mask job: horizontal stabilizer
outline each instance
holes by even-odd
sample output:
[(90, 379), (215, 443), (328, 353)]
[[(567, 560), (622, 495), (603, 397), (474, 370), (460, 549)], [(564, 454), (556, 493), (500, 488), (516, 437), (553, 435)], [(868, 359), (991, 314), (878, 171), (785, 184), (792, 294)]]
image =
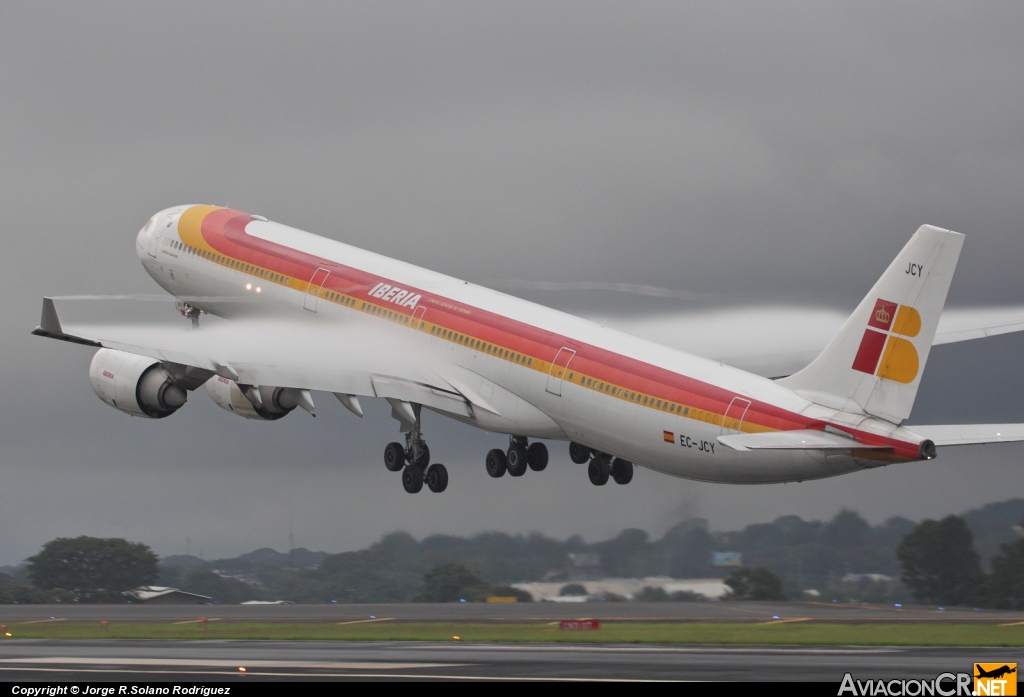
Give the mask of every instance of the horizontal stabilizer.
[(906, 426), (907, 430), (933, 441), (936, 446), (968, 445), (1024, 441), (1024, 423), (1014, 424), (982, 424)]
[(731, 448), (740, 451), (768, 449), (785, 450), (860, 450), (865, 449), (884, 450), (891, 449), (887, 446), (872, 446), (859, 443), (849, 438), (822, 431), (812, 430), (796, 430), (759, 433), (727, 435), (719, 436), (717, 441)]

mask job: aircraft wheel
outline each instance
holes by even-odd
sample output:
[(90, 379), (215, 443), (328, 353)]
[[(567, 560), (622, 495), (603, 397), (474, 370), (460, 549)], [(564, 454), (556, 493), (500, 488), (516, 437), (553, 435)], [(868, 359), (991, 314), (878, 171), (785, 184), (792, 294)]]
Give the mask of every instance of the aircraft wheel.
[(569, 448), (570, 459), (577, 464), (584, 464), (588, 462), (592, 453), (591, 449), (575, 442), (571, 442)]
[(519, 477), (526, 473), (528, 462), (528, 456), (527, 449), (519, 443), (515, 443), (508, 448), (507, 455), (507, 470), (509, 474), (514, 477)]
[(427, 467), (430, 461), (430, 452), (426, 443), (421, 442), (419, 446), (420, 450), (420, 454), (414, 464), (418, 465), (422, 469), (426, 470)]
[(548, 461), (548, 452), (546, 447), (543, 443), (535, 442), (530, 445), (527, 450), (527, 462), (530, 468), (534, 471), (542, 471), (547, 467)]
[(602, 486), (606, 484), (609, 478), (609, 468), (606, 459), (599, 457), (595, 457), (590, 462), (588, 469), (588, 475), (591, 482), (596, 486)]
[(402, 474), (402, 481), (405, 491), (412, 494), (418, 493), (422, 489), (424, 481), (424, 476), (423, 469), (416, 465), (412, 464), (405, 467)]
[(502, 477), (506, 473), (507, 467), (507, 462), (505, 453), (499, 449), (493, 449), (488, 452), (486, 459), (486, 468), (487, 472), (491, 477), (498, 478)]
[(442, 492), (447, 488), (448, 482), (448, 475), (446, 467), (443, 464), (435, 463), (428, 468), (424, 477), (424, 480), (431, 492), (438, 493)]
[(611, 466), (611, 475), (615, 482), (620, 485), (628, 484), (633, 479), (634, 467), (631, 462), (619, 458), (615, 458)]
[(384, 462), (386, 467), (389, 471), (396, 472), (402, 469), (405, 464), (406, 460), (404, 447), (399, 442), (393, 442), (386, 445), (384, 456)]

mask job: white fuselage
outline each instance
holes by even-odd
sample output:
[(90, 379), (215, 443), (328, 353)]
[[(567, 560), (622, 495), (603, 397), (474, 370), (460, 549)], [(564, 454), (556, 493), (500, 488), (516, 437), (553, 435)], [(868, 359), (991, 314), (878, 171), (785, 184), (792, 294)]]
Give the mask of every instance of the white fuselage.
[(912, 440), (896, 425), (862, 414), (848, 413), (816, 404), (771, 380), (660, 345), (496, 291), (302, 231), (225, 209), (184, 205), (161, 212), (138, 234), (137, 251), (145, 269), (167, 292), (208, 313), (227, 318), (288, 316), (304, 322), (347, 324), (367, 333), (390, 332), (401, 345), (403, 360), (422, 362), (416, 370), (436, 373), (475, 405), (467, 414), (444, 414), (489, 431), (538, 438), (570, 440), (670, 475), (714, 482), (751, 483), (794, 481), (832, 476), (914, 457), (872, 458), (849, 452), (833, 455), (808, 450), (736, 451), (716, 440), (725, 434), (838, 427), (851, 434), (871, 434), (897, 440)]

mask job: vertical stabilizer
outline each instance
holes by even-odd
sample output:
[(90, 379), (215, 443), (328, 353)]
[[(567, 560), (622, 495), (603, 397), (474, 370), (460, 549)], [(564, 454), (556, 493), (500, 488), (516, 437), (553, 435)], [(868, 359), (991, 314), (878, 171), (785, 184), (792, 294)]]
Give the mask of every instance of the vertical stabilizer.
[(823, 352), (805, 369), (779, 382), (814, 402), (850, 411), (861, 411), (895, 423), (903, 422), (910, 414), (964, 239), (962, 234), (925, 225), (918, 230)]

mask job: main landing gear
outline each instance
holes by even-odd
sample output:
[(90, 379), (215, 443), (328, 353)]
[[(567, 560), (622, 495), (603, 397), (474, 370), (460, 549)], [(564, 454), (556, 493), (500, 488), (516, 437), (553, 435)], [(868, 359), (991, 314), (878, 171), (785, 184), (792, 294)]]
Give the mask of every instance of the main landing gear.
[(406, 434), (406, 446), (394, 441), (385, 447), (384, 460), (386, 468), (393, 472), (401, 471), (403, 488), (409, 493), (418, 493), (426, 483), (429, 490), (436, 493), (444, 492), (448, 484), (448, 473), (446, 467), (441, 463), (430, 464), (430, 452), (421, 434), (419, 415), (417, 409), (415, 426)]
[(496, 478), (504, 476), (506, 472), (514, 477), (519, 477), (526, 473), (528, 468), (534, 471), (543, 471), (548, 465), (548, 452), (546, 446), (538, 441), (529, 445), (526, 437), (518, 436), (510, 436), (510, 444), (508, 450), (493, 449), (487, 453), (485, 464), (487, 472), (490, 476)]
[(633, 463), (620, 458), (614, 458), (609, 454), (593, 450), (575, 442), (571, 442), (569, 450), (571, 459), (574, 463), (581, 464), (588, 463), (588, 476), (592, 484), (596, 486), (604, 486), (611, 477), (619, 485), (626, 485), (632, 480), (634, 469)]

